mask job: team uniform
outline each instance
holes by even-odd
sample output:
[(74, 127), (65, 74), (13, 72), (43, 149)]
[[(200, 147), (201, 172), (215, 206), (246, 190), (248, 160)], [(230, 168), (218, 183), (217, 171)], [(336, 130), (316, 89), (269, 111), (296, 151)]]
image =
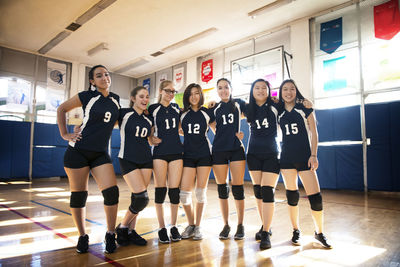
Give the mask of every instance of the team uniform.
[(151, 169), (153, 166), (150, 146), (147, 138), (150, 136), (153, 123), (143, 112), (140, 116), (133, 108), (124, 108), (120, 110), (119, 122), (121, 141), (120, 150), (118, 155), (122, 174), (124, 175), (136, 169)]
[(266, 103), (261, 106), (255, 105), (255, 109), (253, 121), (249, 123), (250, 129), (250, 135), (247, 150), (247, 160), (249, 171), (255, 171), (270, 172), (279, 174), (280, 168), (278, 158), (278, 147), (276, 139), (277, 137), (277, 119), (278, 111), (275, 104)]
[(183, 147), (179, 135), (179, 124), (181, 111), (177, 103), (171, 103), (166, 107), (159, 103), (157, 103), (149, 106), (148, 110), (153, 119), (154, 131), (154, 135), (162, 140), (158, 145), (153, 147), (152, 150), (153, 159), (161, 159), (169, 162), (183, 158)]
[(212, 166), (211, 149), (212, 147), (207, 135), (209, 124), (215, 120), (214, 115), (212, 111), (203, 107), (202, 107), (197, 111), (190, 109), (182, 114), (180, 119), (182, 128), (184, 133), (184, 156), (183, 167), (190, 167), (194, 168), (200, 166)]
[(296, 169), (299, 171), (309, 170), (308, 161), (311, 155), (310, 132), (307, 120), (308, 116), (312, 113), (313, 109), (306, 108), (301, 104), (297, 103), (290, 112), (285, 109), (279, 110), (278, 119), (282, 133), (282, 141), (280, 163), (282, 169)]
[(245, 160), (245, 157), (243, 145), (240, 139), (235, 134), (240, 132), (240, 125), (241, 115), (245, 108), (245, 102), (240, 99), (235, 99), (234, 102), (235, 107), (234, 111), (231, 103), (220, 102), (214, 107), (213, 111), (216, 123), (216, 134), (214, 138), (212, 149), (212, 154), (213, 164), (228, 164), (228, 161), (236, 161)]
[(78, 95), (81, 102), (84, 115), (81, 131), (82, 139), (75, 142), (70, 142), (64, 156), (64, 166), (68, 168), (81, 168), (87, 166), (91, 168), (102, 165), (102, 164), (111, 163), (111, 159), (107, 152), (110, 138), (112, 131), (117, 120), (118, 120), (120, 107), (119, 100), (119, 96), (111, 92), (105, 98), (103, 94), (96, 90), (82, 91)]

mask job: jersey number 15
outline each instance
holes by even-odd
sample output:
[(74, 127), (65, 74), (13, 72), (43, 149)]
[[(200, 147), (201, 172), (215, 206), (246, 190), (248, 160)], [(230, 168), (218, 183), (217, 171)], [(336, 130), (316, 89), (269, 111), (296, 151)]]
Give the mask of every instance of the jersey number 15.
[(290, 123), (290, 127), (289, 129), (289, 124), (285, 124), (286, 134), (287, 135), (293, 134), (294, 135), (298, 133), (298, 130), (297, 123), (292, 123), (291, 125)]

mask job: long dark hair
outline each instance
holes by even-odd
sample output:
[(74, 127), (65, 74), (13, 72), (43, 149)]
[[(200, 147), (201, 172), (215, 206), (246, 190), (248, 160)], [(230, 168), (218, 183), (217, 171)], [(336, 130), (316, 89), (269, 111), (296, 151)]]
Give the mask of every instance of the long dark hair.
[(189, 100), (191, 95), (191, 92), (192, 88), (197, 88), (198, 91), (200, 95), (200, 99), (198, 105), (199, 109), (204, 103), (204, 95), (201, 87), (199, 84), (191, 83), (186, 88), (183, 95), (183, 103), (184, 107), (183, 112), (184, 112), (188, 111), (191, 105)]
[(88, 74), (89, 82), (88, 92), (89, 91), (91, 90), (91, 85), (92, 85), (90, 81), (90, 80), (94, 80), (94, 71), (98, 68), (100, 67), (106, 69), (108, 72), (108, 70), (105, 66), (101, 65), (97, 65), (93, 66), (90, 70)]
[(290, 79), (285, 79), (281, 84), (279, 90), (279, 103), (282, 105), (286, 104), (285, 103), (282, 97), (282, 92), (283, 86), (287, 83), (292, 83), (296, 89), (296, 96), (295, 103), (301, 103), (303, 102), (305, 98), (304, 97), (299, 90), (294, 80)]
[(264, 82), (266, 84), (268, 91), (268, 96), (266, 100), (266, 103), (270, 104), (272, 102), (271, 97), (271, 91), (269, 82), (263, 79), (258, 79), (254, 81), (251, 86), (249, 100), (247, 117), (247, 121), (250, 123), (254, 121), (255, 117), (257, 102), (256, 104), (256, 99), (254, 98), (253, 91), (256, 83), (260, 82)]
[(218, 83), (222, 81), (223, 81), (227, 82), (230, 88), (231, 88), (231, 92), (228, 103), (230, 104), (232, 113), (234, 110), (235, 112), (236, 107), (234, 99), (232, 97), (232, 92), (233, 90), (231, 82), (226, 78), (222, 78), (218, 79), (218, 80), (216, 84), (217, 84), (217, 91), (218, 89)]
[[(148, 89), (143, 86), (138, 86), (136, 87), (131, 91), (130, 96), (135, 98), (135, 97), (139, 91), (143, 89), (146, 90)], [(134, 103), (130, 98), (130, 102), (129, 106), (132, 108), (134, 104)]]

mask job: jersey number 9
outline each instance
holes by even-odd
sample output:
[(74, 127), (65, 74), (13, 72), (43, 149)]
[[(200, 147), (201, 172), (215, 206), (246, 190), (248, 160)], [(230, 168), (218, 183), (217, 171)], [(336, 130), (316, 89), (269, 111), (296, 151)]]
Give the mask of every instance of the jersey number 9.
[(111, 118), (112, 115), (111, 112), (107, 111), (108, 112), (105, 112), (104, 118), (104, 122), (109, 122)]

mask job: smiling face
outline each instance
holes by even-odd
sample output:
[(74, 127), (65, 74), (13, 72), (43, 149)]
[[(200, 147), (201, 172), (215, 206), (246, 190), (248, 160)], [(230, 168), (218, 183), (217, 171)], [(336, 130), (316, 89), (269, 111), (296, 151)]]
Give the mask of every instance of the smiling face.
[(189, 101), (190, 105), (194, 107), (198, 107), (200, 100), (201, 96), (200, 95), (199, 88), (195, 87), (194, 86), (191, 90), (191, 95), (190, 93)]
[(169, 83), (160, 90), (161, 101), (166, 103), (170, 103), (174, 97), (174, 96), (176, 92), (173, 86), (172, 82), (170, 83)]
[(97, 67), (93, 72), (93, 79), (90, 80), (91, 84), (97, 87), (98, 89), (103, 90), (107, 89), (110, 87), (111, 83), (111, 79), (108, 70), (102, 67)]
[(224, 80), (222, 80), (218, 82), (217, 87), (218, 96), (220, 97), (221, 101), (226, 102), (228, 102), (230, 98), (231, 92), (231, 88), (228, 82)]
[(296, 100), (296, 96), (297, 92), (295, 85), (291, 82), (287, 82), (282, 86), (282, 90), (281, 94), (282, 94), (281, 96), (284, 101), (284, 102), (288, 103), (292, 103)]
[(268, 88), (266, 83), (262, 81), (258, 81), (260, 82), (256, 82), (253, 88), (253, 96), (257, 102), (259, 102), (264, 103), (266, 100), (268, 96)]
[(131, 96), (131, 101), (134, 103), (133, 107), (139, 109), (143, 111), (144, 110), (147, 108), (147, 105), (149, 101), (149, 95), (147, 89), (140, 89), (135, 96)]

